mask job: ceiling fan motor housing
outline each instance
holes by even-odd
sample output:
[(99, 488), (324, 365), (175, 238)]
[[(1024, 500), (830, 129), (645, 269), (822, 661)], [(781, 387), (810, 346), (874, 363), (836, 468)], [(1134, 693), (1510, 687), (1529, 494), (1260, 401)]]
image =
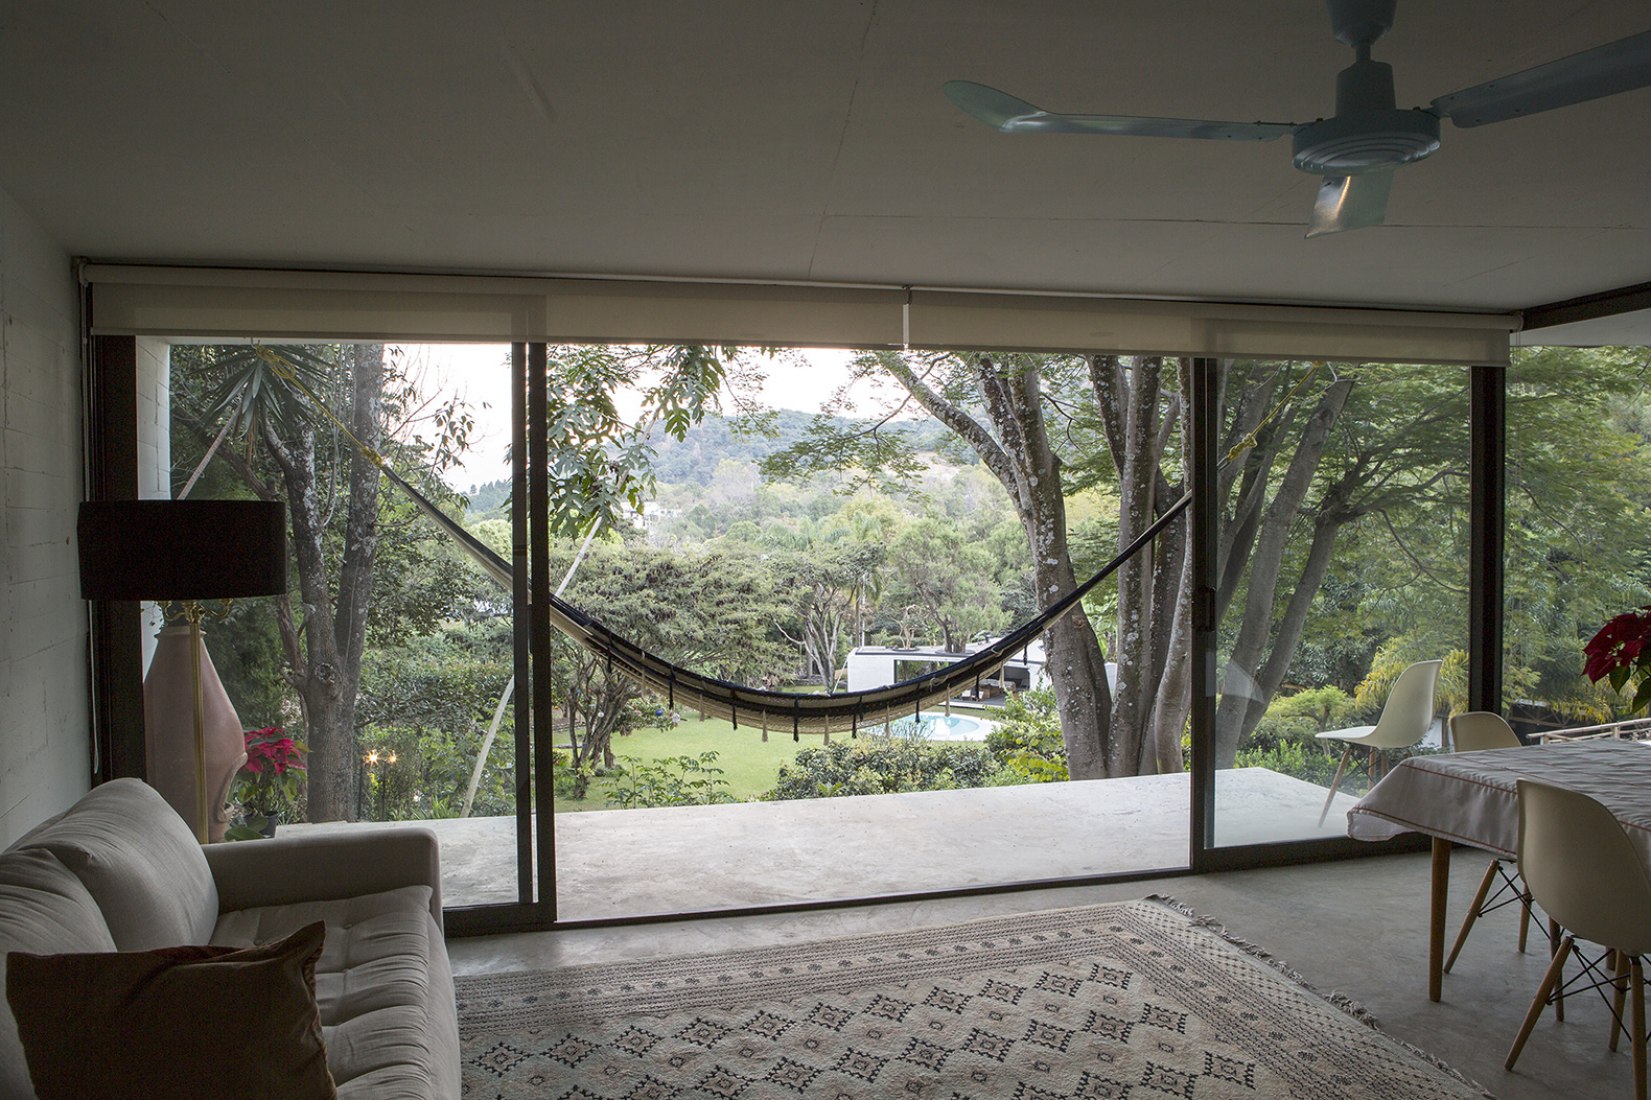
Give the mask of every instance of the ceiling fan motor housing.
[(1395, 168), (1427, 157), (1439, 148), (1439, 118), (1422, 109), (1396, 109), (1391, 65), (1362, 58), (1337, 74), (1337, 115), (1302, 126), (1293, 135), (1293, 162), (1298, 169), (1314, 174), (1345, 175)]

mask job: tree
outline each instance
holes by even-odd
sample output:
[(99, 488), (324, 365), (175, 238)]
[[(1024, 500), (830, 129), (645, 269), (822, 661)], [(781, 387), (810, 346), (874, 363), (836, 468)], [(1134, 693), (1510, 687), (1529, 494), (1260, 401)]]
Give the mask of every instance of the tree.
[[(285, 499), (297, 582), (293, 594), (274, 602), (287, 682), (296, 694), (310, 754), (307, 803), (310, 820), (354, 819), (358, 812), (356, 711), (380, 550), (382, 496), (377, 456), (381, 451), (437, 469), (457, 456), (470, 423), (458, 402), (428, 403), (403, 358), (377, 344), (316, 347), (204, 347), (175, 349), (173, 376), (178, 415), (203, 442), (225, 432), (237, 445), (216, 447), (211, 454), (230, 465), (246, 488), (263, 499)], [(423, 420), (437, 424), (434, 442), (415, 437), (410, 428)]]
[[(1244, 671), (1245, 691), (1231, 674), (1217, 713), (1216, 764), (1231, 767), (1238, 741), (1259, 719), (1289, 665), (1342, 526), (1428, 488), (1435, 463), (1418, 460), (1437, 455), (1445, 423), (1465, 421), (1465, 388), (1455, 376), (1457, 401), (1440, 403), (1441, 383), (1398, 417), (1385, 415), (1344, 428), (1342, 439), (1352, 444), (1330, 474), (1320, 468), (1355, 380), (1295, 363), (1237, 363), (1225, 368), (1217, 404), (1226, 461), (1216, 485), (1221, 516), (1216, 611), (1238, 610), (1226, 637), (1234, 668)], [(1180, 497), (1187, 482), (1188, 363), (1156, 357), (882, 352), (861, 356), (857, 371), (895, 379), (913, 401), (953, 431), (1002, 483), (1020, 520), (1032, 561), (1037, 604), (1044, 608), (1076, 585), (1065, 508), (1069, 493), (1106, 483), (1118, 499), (1118, 546), (1134, 541)], [(1117, 573), (1116, 638), (1117, 692), (1109, 690), (1105, 654), (1089, 618), (1076, 610), (1051, 625), (1045, 640), (1071, 775), (1080, 779), (1179, 769), (1190, 690), (1191, 552), (1183, 522), (1167, 527), (1150, 550), (1125, 563)], [(833, 433), (822, 422), (810, 440), (768, 460), (767, 470), (785, 475), (873, 459), (897, 471), (898, 438), (883, 431), (886, 420)], [(1303, 554), (1292, 534), (1304, 525), (1314, 534)]]
[[(771, 573), (756, 558), (722, 553), (679, 554), (606, 540), (593, 546), (568, 589), (566, 598), (609, 629), (674, 664), (723, 679), (752, 684), (783, 670), (788, 658), (786, 647), (776, 638), (771, 625), (782, 613)], [(573, 745), (573, 766), (614, 766), (613, 738), (633, 729), (642, 688), (605, 660), (567, 642), (555, 663)], [(572, 547), (563, 547), (561, 561), (571, 561)]]
[(988, 549), (960, 538), (955, 526), (928, 516), (905, 527), (889, 549), (889, 594), (897, 603), (917, 606), (938, 640), (949, 652), (963, 652), (975, 636), (1001, 629), (1004, 617), (995, 576), (995, 561)]
[[(964, 442), (1007, 491), (1030, 551), (1038, 606), (1042, 609), (1076, 586), (1068, 543), (1062, 463), (1048, 422), (1045, 386), (1064, 392), (1071, 390), (1073, 359), (1032, 355), (876, 352), (860, 355), (854, 368), (862, 377), (881, 376), (896, 380), (908, 396)], [(1139, 740), (1112, 736), (1112, 703), (1103, 652), (1089, 619), (1076, 611), (1053, 622), (1045, 634), (1049, 674), (1055, 687), (1070, 774), (1081, 779), (1136, 773), (1142, 765)], [(765, 461), (765, 471), (788, 476), (841, 466), (910, 477), (919, 469), (901, 435), (886, 430), (898, 408), (876, 423), (843, 432), (821, 417), (810, 439)], [(1052, 365), (1059, 376), (1045, 374)]]
[(801, 654), (803, 677), (816, 680), (829, 688), (834, 685), (838, 668), (852, 644), (860, 610), (859, 602), (864, 578), (878, 567), (884, 554), (879, 545), (853, 542), (777, 554), (772, 561), (776, 573), (783, 577), (789, 596), (787, 612), (776, 624), (779, 631)]

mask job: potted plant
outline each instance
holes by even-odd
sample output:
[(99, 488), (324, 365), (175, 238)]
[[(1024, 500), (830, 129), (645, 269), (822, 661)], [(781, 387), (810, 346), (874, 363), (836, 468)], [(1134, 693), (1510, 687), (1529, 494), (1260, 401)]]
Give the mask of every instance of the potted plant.
[(278, 822), (294, 819), (307, 774), (305, 759), (307, 747), (286, 735), (283, 727), (266, 727), (244, 732), (247, 760), (238, 773), (232, 791), (232, 797), (240, 810), (240, 822), (227, 833), (229, 839), (247, 839), (273, 836)]
[(1608, 677), (1612, 689), (1621, 694), (1631, 682), (1635, 688), (1630, 705), (1629, 715), (1638, 713), (1651, 703), (1651, 604), (1639, 610), (1625, 612), (1610, 619), (1585, 646), (1586, 660), (1585, 675), (1595, 683)]

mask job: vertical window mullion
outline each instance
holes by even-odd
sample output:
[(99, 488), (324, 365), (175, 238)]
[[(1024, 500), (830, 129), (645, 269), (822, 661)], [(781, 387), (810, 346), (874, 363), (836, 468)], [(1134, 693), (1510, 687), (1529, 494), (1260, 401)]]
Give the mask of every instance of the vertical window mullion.
[(1470, 561), (1469, 586), (1469, 708), (1502, 713), (1506, 497), (1506, 369), (1498, 367), (1477, 366), (1470, 368)]

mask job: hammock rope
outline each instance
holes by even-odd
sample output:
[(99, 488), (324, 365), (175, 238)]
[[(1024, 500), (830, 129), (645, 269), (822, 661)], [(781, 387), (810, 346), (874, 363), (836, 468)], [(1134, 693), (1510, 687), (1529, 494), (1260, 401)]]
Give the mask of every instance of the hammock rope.
[[(997, 674), (1019, 654), (1024, 664), (1030, 644), (1185, 511), (1192, 499), (1189, 490), (1097, 573), (1010, 633), (948, 665), (892, 685), (859, 691), (824, 694), (794, 693), (742, 685), (677, 666), (604, 626), (601, 622), (552, 593), (548, 598), (547, 618), (556, 630), (600, 657), (654, 695), (667, 698), (669, 708), (692, 707), (707, 716), (732, 721), (761, 721), (765, 736), (770, 725), (791, 725), (794, 740), (805, 734), (828, 734), (832, 728), (858, 730), (863, 713), (882, 711), (885, 725), (889, 715), (915, 714), (934, 703), (941, 703)], [(434, 522), (444, 529), (487, 575), (509, 591), (512, 579), (508, 563), (386, 465), (382, 468), (387, 478)]]
[[(667, 698), (670, 709), (689, 705), (705, 716), (732, 721), (760, 722), (765, 741), (770, 725), (791, 725), (794, 741), (806, 733), (828, 736), (832, 728), (848, 728), (855, 737), (862, 724), (887, 725), (894, 715), (919, 714), (925, 707), (948, 701), (972, 685), (977, 695), (983, 681), (997, 677), (1018, 651), (1026, 664), (1030, 643), (1087, 596), (1190, 506), (1192, 495), (1189, 489), (1123, 550), (1086, 581), (1070, 590), (1015, 630), (952, 663), (895, 684), (860, 691), (823, 694), (785, 692), (742, 685), (677, 666), (612, 631), (556, 594), (549, 594), (545, 614), (552, 628), (604, 660), (650, 693)], [(289, 362), (266, 347), (254, 344), (255, 352), (284, 380), (299, 390), (408, 500), (450, 536), (483, 572), (509, 593), (515, 584), (510, 564), (398, 474), (380, 453), (364, 444), (301, 379)], [(880, 712), (881, 723), (863, 720)]]

